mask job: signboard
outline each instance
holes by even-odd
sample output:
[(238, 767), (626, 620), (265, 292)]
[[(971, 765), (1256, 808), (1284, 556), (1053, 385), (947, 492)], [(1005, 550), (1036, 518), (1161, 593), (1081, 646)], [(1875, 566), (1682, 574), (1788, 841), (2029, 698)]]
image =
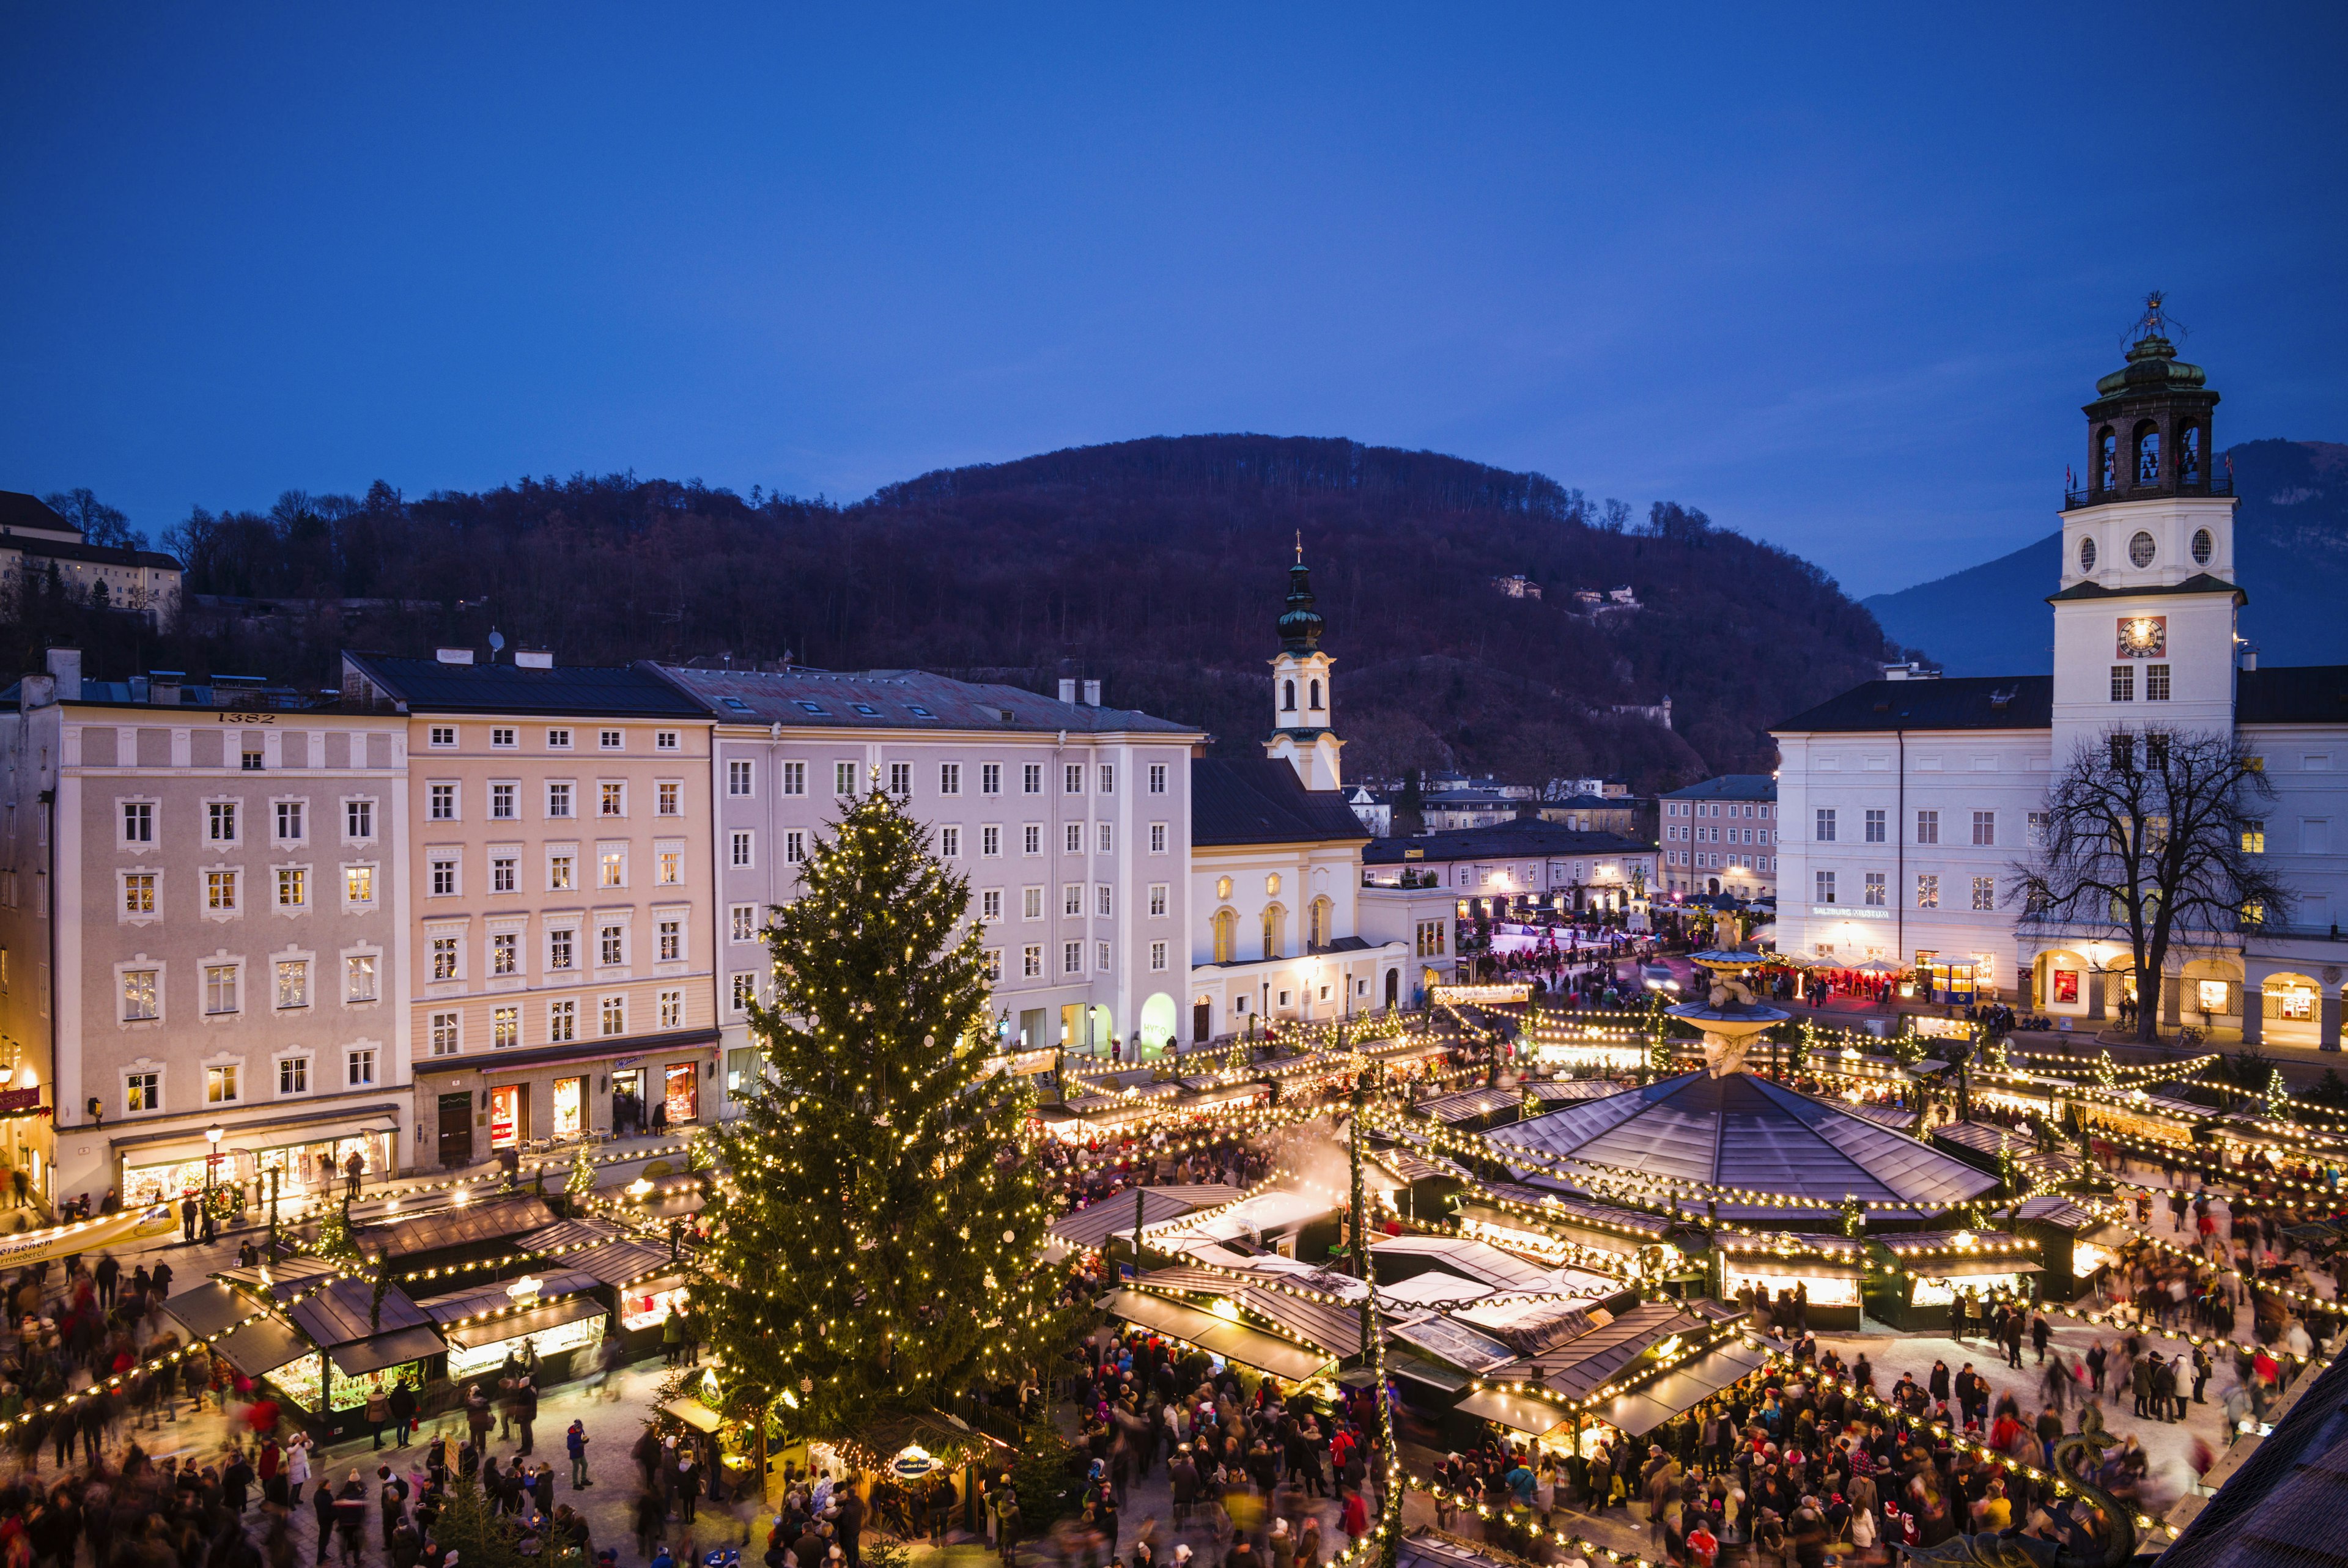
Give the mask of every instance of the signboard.
[(1504, 1005), (1529, 1003), (1531, 988), (1529, 982), (1509, 984), (1436, 986), (1430, 991), (1431, 1001), (1436, 1005), (1455, 1004)]
[(1890, 917), (1888, 908), (1880, 907), (1833, 905), (1812, 905), (1811, 911), (1812, 915), (1832, 917), (1887, 920)]
[(1916, 1034), (1924, 1038), (1971, 1039), (1976, 1027), (1967, 1020), (1918, 1016), (1912, 1020)]
[(42, 1090), (38, 1087), (21, 1090), (0, 1091), (0, 1115), (24, 1114), (38, 1111), (41, 1106)]

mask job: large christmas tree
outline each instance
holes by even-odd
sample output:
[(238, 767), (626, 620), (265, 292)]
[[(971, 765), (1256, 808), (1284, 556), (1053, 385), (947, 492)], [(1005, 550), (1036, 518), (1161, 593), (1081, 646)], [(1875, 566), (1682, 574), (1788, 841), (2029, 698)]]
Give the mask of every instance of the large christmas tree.
[(1020, 1138), (1028, 1102), (1023, 1081), (988, 1072), (989, 987), (981, 928), (965, 923), (968, 885), (929, 856), (927, 833), (878, 790), (857, 800), (802, 867), (800, 897), (777, 910), (770, 928), (775, 1005), (752, 1008), (753, 1027), (771, 1068), (722, 1137), (723, 1166), (692, 1298), (723, 1367), (724, 1404), (736, 1416), (767, 1408), (795, 1432), (845, 1437), (889, 1415), (941, 1406), (976, 1383), (1013, 1379), (1049, 1352), (1057, 1276), (1036, 1262), (1048, 1214)]

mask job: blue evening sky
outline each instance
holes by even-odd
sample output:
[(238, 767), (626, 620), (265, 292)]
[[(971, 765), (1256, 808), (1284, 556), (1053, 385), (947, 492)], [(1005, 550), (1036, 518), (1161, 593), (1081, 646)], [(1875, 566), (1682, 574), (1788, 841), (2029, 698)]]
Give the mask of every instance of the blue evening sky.
[(0, 489), (89, 486), (153, 535), (195, 505), (265, 507), (282, 489), (483, 487), (522, 475), (619, 470), (848, 498), (925, 469), (1144, 435), (1249, 430), (1436, 448), (1645, 504), (1671, 497), (1811, 557), (1860, 594), (1940, 575), (2044, 534), (2083, 444), (2077, 414), (2148, 287), (2165, 288), (2224, 398), (2219, 436), (2346, 439), (2348, 6), (1664, 7), (596, 6), (443, 5), (14, 6), (0, 20), (11, 87), (0, 106)]

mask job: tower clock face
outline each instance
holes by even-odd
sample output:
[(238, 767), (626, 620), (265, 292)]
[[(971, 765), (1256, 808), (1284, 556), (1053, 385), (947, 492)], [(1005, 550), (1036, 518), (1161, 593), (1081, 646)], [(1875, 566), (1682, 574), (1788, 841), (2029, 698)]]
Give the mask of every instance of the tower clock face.
[(2117, 652), (2119, 657), (2127, 659), (2161, 657), (2166, 655), (2166, 618), (2157, 616), (2122, 617), (2117, 622)]

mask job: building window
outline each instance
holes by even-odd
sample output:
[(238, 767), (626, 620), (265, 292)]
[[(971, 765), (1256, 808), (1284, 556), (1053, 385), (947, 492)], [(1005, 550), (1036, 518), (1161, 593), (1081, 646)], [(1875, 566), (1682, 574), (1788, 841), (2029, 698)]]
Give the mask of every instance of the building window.
[(757, 911), (755, 905), (734, 905), (730, 911), (732, 940), (738, 943), (757, 940)]
[(1024, 853), (1029, 856), (1040, 855), (1041, 825), (1028, 824), (1024, 826)]
[(275, 803), (276, 836), (279, 841), (288, 843), (299, 842), (304, 838), (304, 803), (298, 801), (283, 801)]
[(547, 816), (551, 819), (570, 819), (572, 815), (572, 785), (567, 782), (553, 782), (547, 784)]
[(433, 1011), (429, 1018), (429, 1054), (435, 1058), (459, 1055), (461, 1049), (461, 1013), (456, 1010)]
[(681, 784), (676, 781), (661, 781), (657, 786), (657, 815), (663, 817), (676, 817), (681, 815)]
[(894, 763), (890, 764), (890, 793), (902, 799), (910, 796), (911, 790), (912, 766), (906, 763)]
[(625, 997), (620, 994), (612, 994), (602, 997), (600, 1008), (601, 1033), (607, 1038), (625, 1034)]
[(232, 844), (238, 839), (238, 804), (234, 802), (216, 801), (208, 803), (208, 842), (219, 844)]
[(458, 891), (458, 878), (457, 863), (453, 858), (435, 858), (430, 863), (430, 895), (437, 897), (455, 896)]
[(940, 764), (940, 794), (944, 795), (956, 795), (960, 794), (961, 776), (961, 764), (953, 763), (947, 763)]
[(512, 820), (516, 817), (518, 786), (512, 782), (492, 783), (489, 787), (490, 816), (493, 820)]
[(436, 748), (449, 748), (458, 744), (457, 731), (454, 726), (432, 726), (429, 730), (429, 744)]
[(1916, 814), (1916, 833), (1914, 842), (1919, 845), (1937, 845), (1939, 841), (1939, 812), (1935, 810), (1920, 810)]
[(211, 965), (204, 968), (205, 1012), (209, 1015), (232, 1014), (240, 1010), (239, 968), (234, 965)]
[(1864, 902), (1868, 907), (1881, 907), (1887, 905), (1887, 886), (1885, 874), (1873, 872), (1864, 874)]
[(205, 1068), (206, 1085), (205, 1099), (207, 1104), (213, 1105), (236, 1102), (238, 1099), (238, 1069), (233, 1063)]
[(1032, 979), (1040, 977), (1042, 973), (1042, 948), (1040, 945), (1030, 945), (1023, 948), (1023, 977)]
[(373, 839), (373, 802), (369, 800), (345, 800), (345, 837), (355, 841), (366, 841)]
[(599, 963), (604, 967), (615, 967), (625, 963), (624, 940), (624, 927), (616, 924), (607, 924), (601, 927), (599, 932)]
[(657, 876), (659, 886), (673, 886), (682, 885), (683, 851), (673, 848), (663, 848), (657, 854)]
[(159, 971), (152, 968), (122, 970), (121, 989), (121, 1017), (124, 1021), (151, 1020), (159, 1018)]
[(600, 786), (600, 815), (605, 818), (619, 818), (626, 816), (625, 804), (624, 784), (617, 782), (602, 782)]
[(623, 849), (613, 848), (601, 851), (599, 855), (599, 888), (616, 889), (625, 887), (625, 853)]
[(1041, 793), (1042, 764), (1029, 764), (1023, 765), (1023, 793), (1028, 794), (1037, 794)]
[(304, 1094), (309, 1091), (309, 1058), (304, 1054), (280, 1058), (278, 1064), (278, 1092), (282, 1095)]
[(805, 833), (801, 830), (789, 830), (785, 833), (784, 859), (787, 864), (800, 864), (806, 859), (806, 848)]
[(1163, 764), (1151, 764), (1148, 770), (1148, 793), (1152, 794), (1164, 794), (1167, 790), (1167, 766)]
[(2170, 700), (2170, 666), (2167, 664), (2152, 664), (2146, 667), (2145, 699), (2148, 702), (2165, 702)]
[(981, 856), (989, 858), (999, 857), (1001, 842), (1000, 827), (989, 825), (981, 828)]
[(1082, 854), (1082, 825), (1078, 823), (1064, 824), (1064, 852), (1070, 854)]
[(1916, 907), (1921, 909), (1938, 908), (1940, 900), (1940, 879), (1937, 874), (1919, 874), (1917, 878), (1916, 896)]
[(513, 727), (492, 727), (490, 743), (493, 748), (510, 749), (517, 745), (517, 731)]
[(1148, 890), (1148, 912), (1151, 917), (1163, 917), (1169, 913), (1169, 884), (1150, 884)]
[(1069, 976), (1082, 973), (1082, 942), (1071, 939), (1064, 944), (1064, 960), (1063, 972)]
[(961, 828), (957, 826), (946, 826), (940, 829), (939, 842), (941, 857), (947, 859), (959, 858), (961, 852)]
[(513, 893), (517, 886), (517, 859), (512, 856), (494, 857), (491, 862), (491, 891), (498, 893)]
[(781, 793), (788, 796), (799, 796), (806, 794), (806, 764), (802, 762), (786, 762), (781, 764)]
[(2247, 854), (2264, 854), (2266, 850), (2265, 825), (2263, 820), (2245, 820), (2242, 825), (2240, 834), (2242, 851)]
[(569, 750), (572, 746), (572, 733), (568, 727), (563, 728), (550, 728), (547, 732), (547, 746), (552, 750)]
[(345, 999), (347, 1003), (371, 1002), (377, 999), (377, 957), (371, 954), (353, 954), (345, 956)]
[(683, 921), (679, 919), (671, 918), (660, 921), (656, 928), (660, 962), (681, 962)]
[(836, 762), (835, 766), (835, 780), (834, 792), (836, 795), (848, 796), (857, 794), (857, 764), (852, 762)]
[(160, 1087), (160, 1071), (146, 1071), (125, 1073), (124, 1080), (126, 1111), (129, 1113), (161, 1111), (162, 1107)]
[(345, 903), (355, 906), (372, 905), (374, 901), (373, 878), (373, 866), (355, 866), (344, 867), (345, 885)]
[(1864, 813), (1863, 835), (1865, 842), (1880, 844), (1886, 841), (1886, 811), (1879, 809), (1869, 809)]
[(985, 920), (998, 920), (1002, 914), (1002, 895), (1000, 889), (988, 889), (981, 893), (981, 919)]
[(981, 764), (980, 775), (980, 794), (986, 795), (995, 795), (1001, 794), (1001, 764), (994, 763)]
[(276, 983), (276, 1008), (281, 1009), (307, 1008), (310, 1004), (310, 962), (305, 959), (279, 960), (275, 965)]
[(1107, 973), (1112, 970), (1112, 944), (1107, 940), (1099, 940), (1097, 945), (1097, 966), (1099, 972)]
[(549, 1010), (549, 1041), (557, 1044), (573, 1041), (576, 1037), (576, 1000), (566, 999), (551, 1003)]
[(1067, 794), (1080, 794), (1083, 791), (1084, 784), (1082, 764), (1071, 764), (1066, 765), (1064, 772), (1064, 793)]
[(353, 1088), (370, 1086), (376, 1082), (377, 1051), (374, 1048), (351, 1048), (346, 1053), (346, 1086)]
[(657, 997), (659, 1028), (663, 1030), (675, 1030), (683, 1027), (683, 989), (671, 989), (659, 991)]
[(125, 802), (122, 806), (123, 841), (127, 844), (149, 844), (153, 842), (153, 804), (147, 802)]
[(655, 732), (655, 746), (658, 751), (678, 751), (681, 747), (681, 733), (673, 729)]
[(574, 931), (567, 927), (558, 927), (549, 930), (549, 969), (567, 971), (574, 968)]
[(1103, 918), (1113, 918), (1113, 889), (1110, 884), (1103, 883), (1096, 886), (1096, 917)]
[(1098, 793), (1104, 795), (1113, 794), (1114, 775), (1113, 764), (1099, 764), (1097, 771), (1097, 782)]
[(1169, 833), (1169, 825), (1162, 823), (1150, 824), (1149, 835), (1149, 852), (1154, 855), (1162, 855), (1168, 853)]
[(450, 936), (433, 938), (431, 944), (431, 979), (436, 982), (453, 980), (458, 977), (459, 953), (458, 938)]
[(1972, 843), (1977, 846), (1995, 845), (1996, 841), (1995, 816), (1994, 811), (1974, 811), (1972, 815)]
[(457, 815), (457, 784), (446, 783), (436, 783), (428, 785), (428, 819), (436, 821), (456, 820)]
[(134, 916), (152, 916), (156, 910), (156, 876), (150, 873), (124, 875), (123, 883), (123, 913)]
[(736, 1013), (746, 1013), (756, 1003), (756, 978), (754, 973), (736, 973), (732, 978), (731, 991), (731, 1008)]
[(207, 908), (211, 912), (233, 913), (238, 909), (238, 873), (232, 869), (206, 872)]
[(2135, 677), (2134, 665), (2116, 664), (2110, 667), (2110, 700), (2115, 702), (2133, 702), (2134, 698)]
[(276, 871), (277, 906), (282, 908), (301, 908), (306, 906), (306, 870), (301, 867), (283, 867)]
[(599, 743), (602, 750), (619, 750), (623, 748), (624, 741), (623, 732), (614, 729), (605, 729), (599, 732)]
[(1043, 888), (1039, 886), (1030, 886), (1023, 889), (1023, 917), (1031, 920), (1043, 918)]
[(1108, 855), (1113, 853), (1114, 836), (1114, 828), (1112, 824), (1107, 822), (1097, 823), (1097, 854)]
[(519, 1045), (520, 1038), (520, 1009), (518, 1006), (507, 1005), (493, 1009), (492, 1020), (493, 1029), (492, 1048), (498, 1050), (510, 1049)]
[(494, 933), (490, 938), (492, 977), (512, 976), (519, 973), (519, 934), (510, 932)]
[(1815, 815), (1815, 830), (1817, 842), (1835, 842), (1837, 837), (1837, 814), (1835, 808), (1817, 808)]
[(1995, 882), (1993, 876), (1976, 876), (1972, 879), (1972, 908), (1976, 911), (1993, 911), (1996, 908)]
[(750, 868), (754, 866), (753, 835), (750, 830), (736, 830), (730, 835), (730, 865), (736, 868)]
[(1069, 917), (1080, 917), (1083, 911), (1082, 896), (1082, 886), (1078, 884), (1064, 885), (1064, 915)]
[(1815, 902), (1823, 905), (1830, 905), (1837, 902), (1836, 890), (1836, 872), (1820, 870), (1814, 873)]

